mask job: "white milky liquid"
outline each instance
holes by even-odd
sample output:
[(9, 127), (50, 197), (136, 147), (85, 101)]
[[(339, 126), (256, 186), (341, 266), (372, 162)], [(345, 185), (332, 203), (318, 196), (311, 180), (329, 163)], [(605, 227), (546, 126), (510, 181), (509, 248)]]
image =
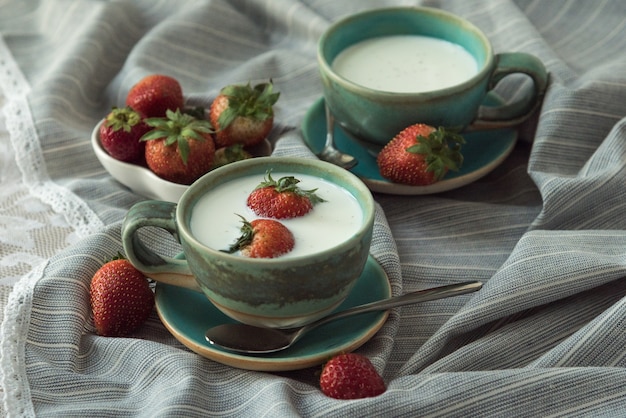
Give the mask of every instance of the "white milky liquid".
[[(291, 219), (278, 220), (290, 229), (295, 239), (294, 250), (280, 257), (293, 257), (312, 253), (336, 246), (355, 233), (362, 226), (363, 216), (360, 207), (354, 196), (344, 189), (327, 181), (309, 175), (272, 172), (272, 177), (276, 180), (287, 175), (292, 175), (301, 181), (297, 185), (304, 190), (317, 189), (316, 194), (326, 201), (314, 205), (312, 210), (304, 216)], [(249, 221), (259, 218), (246, 204), (247, 198), (252, 191), (263, 179), (264, 175), (254, 175), (233, 180), (219, 186), (200, 198), (192, 210), (190, 227), (193, 235), (205, 245), (217, 250), (226, 250), (241, 234), (242, 221), (237, 215), (241, 215)]]
[(357, 84), (376, 90), (406, 93), (431, 91), (453, 86), (466, 81), (478, 72), (477, 62), (472, 55), (459, 45), (436, 38), (414, 35), (401, 35), (373, 38), (357, 43), (343, 50), (333, 61), (332, 68), (336, 73)]

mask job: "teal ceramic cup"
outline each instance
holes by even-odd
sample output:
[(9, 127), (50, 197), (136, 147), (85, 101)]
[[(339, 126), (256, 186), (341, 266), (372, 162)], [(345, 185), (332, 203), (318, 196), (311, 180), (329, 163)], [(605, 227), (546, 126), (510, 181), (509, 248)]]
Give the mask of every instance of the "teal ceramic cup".
[[(541, 103), (548, 81), (548, 73), (539, 59), (526, 53), (510, 52), (495, 54), (489, 40), (476, 26), (457, 16), (439, 9), (416, 7), (377, 9), (349, 16), (331, 25), (321, 36), (318, 46), (318, 61), (323, 87), (325, 101), (339, 124), (349, 135), (373, 144), (384, 145), (405, 127), (415, 123), (425, 123), (435, 126), (469, 130), (503, 128), (517, 125), (529, 117)], [(423, 92), (394, 92), (371, 89), (356, 83), (338, 74), (333, 68), (333, 61), (346, 48), (368, 39), (396, 35), (417, 35), (441, 39), (461, 46), (473, 56), (479, 69), (473, 76), (453, 86)], [(481, 106), (489, 92), (505, 77), (514, 74), (524, 74), (532, 79), (532, 86), (513, 102), (500, 106)], [(419, 53), (419, 51), (407, 51), (407, 53)]]
[[(159, 282), (188, 288), (203, 292), (216, 307), (232, 318), (247, 324), (280, 328), (291, 327), (308, 323), (331, 312), (346, 298), (363, 270), (369, 254), (374, 220), (374, 202), (370, 191), (356, 176), (345, 170), (323, 161), (283, 157), (259, 157), (230, 164), (210, 172), (191, 185), (177, 203), (150, 200), (137, 203), (128, 212), (122, 227), (122, 240), (126, 256), (132, 264), (147, 276)], [(356, 231), (338, 244), (318, 252), (285, 258), (281, 257), (270, 259), (249, 258), (211, 248), (201, 243), (192, 233), (191, 220), (194, 206), (210, 190), (231, 180), (252, 174), (263, 179), (269, 169), (276, 173), (308, 174), (340, 186), (354, 196), (362, 213), (362, 222)], [(141, 229), (147, 227), (161, 228), (172, 234), (181, 244), (185, 258), (168, 257), (158, 253), (142, 240)]]

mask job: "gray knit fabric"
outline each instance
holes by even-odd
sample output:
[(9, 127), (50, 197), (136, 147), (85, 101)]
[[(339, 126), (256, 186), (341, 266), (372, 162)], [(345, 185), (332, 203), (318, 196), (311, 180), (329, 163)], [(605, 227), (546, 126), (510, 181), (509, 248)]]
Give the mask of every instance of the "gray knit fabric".
[[(508, 0), (372, 1), (302, 0), (110, 1), (16, 0), (2, 3), (0, 11), (0, 84), (5, 96), (4, 112), (18, 164), (31, 193), (61, 213), (81, 238), (15, 284), (4, 314), (0, 341), (4, 409), (12, 416), (199, 416), (270, 417), (285, 416), (624, 416), (626, 408), (626, 118), (626, 5), (624, 1)], [(378, 397), (344, 402), (326, 397), (318, 388), (319, 367), (276, 374), (236, 369), (199, 356), (178, 343), (154, 313), (141, 331), (128, 338), (96, 337), (90, 321), (87, 284), (102, 262), (121, 250), (119, 225), (130, 205), (143, 199), (112, 179), (96, 159), (89, 141), (92, 128), (111, 106), (122, 104), (128, 88), (147, 73), (165, 73), (180, 79), (188, 104), (206, 106), (225, 84), (272, 79), (281, 94), (271, 138), (276, 154), (314, 158), (303, 142), (300, 126), (305, 113), (322, 94), (316, 59), (317, 40), (329, 23), (355, 11), (383, 6), (419, 4), (441, 8), (468, 18), (485, 32), (497, 51), (524, 51), (537, 55), (552, 73), (544, 103), (536, 116), (519, 128), (519, 140), (511, 156), (487, 176), (467, 186), (441, 194), (418, 196), (375, 195), (378, 207), (371, 255), (386, 269), (394, 294), (468, 280), (484, 281), (484, 288), (478, 293), (393, 310), (383, 329), (357, 351), (369, 357), (387, 382), (388, 390)], [(510, 80), (499, 89), (503, 97), (515, 98), (520, 80)]]

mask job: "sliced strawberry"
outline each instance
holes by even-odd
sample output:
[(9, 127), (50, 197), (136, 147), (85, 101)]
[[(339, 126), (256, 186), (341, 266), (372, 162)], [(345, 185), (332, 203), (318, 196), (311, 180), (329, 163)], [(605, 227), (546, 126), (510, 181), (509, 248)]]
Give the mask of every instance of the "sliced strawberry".
[(240, 251), (241, 255), (253, 258), (276, 258), (289, 252), (293, 249), (295, 242), (293, 235), (289, 229), (279, 221), (268, 219), (257, 219), (249, 222), (244, 218), (240, 216), (243, 224), (241, 228), (242, 235), (236, 241), (226, 252), (233, 253)]
[(104, 336), (124, 336), (133, 332), (144, 323), (152, 311), (154, 303), (154, 294), (150, 288), (147, 280), (142, 273), (135, 268), (127, 259), (116, 259), (105, 264), (96, 272), (91, 281), (90, 288), (90, 302), (93, 315), (94, 325), (98, 334)]
[(382, 149), (377, 158), (377, 163), (381, 175), (392, 182), (418, 186), (429, 185), (441, 180), (449, 170), (457, 171), (463, 163), (463, 158), (460, 145), (466, 143), (461, 135), (447, 131), (443, 128), (436, 129), (431, 126), (423, 124), (416, 124), (406, 128), (397, 135)]
[(252, 192), (247, 199), (247, 206), (251, 208), (256, 215), (266, 217), (280, 219), (285, 219), (303, 216), (309, 212), (313, 207), (313, 205), (325, 201), (315, 193), (318, 189), (307, 190), (303, 190), (296, 185), (301, 181), (292, 176), (285, 176), (276, 181), (272, 177), (269, 171), (266, 178)]
[(352, 353), (336, 355), (324, 365), (320, 378), (320, 387), (323, 393), (330, 397), (338, 399), (355, 399), (378, 396), (386, 391), (386, 386), (383, 379), (378, 373), (368, 358), (358, 354)]
[(105, 118), (99, 129), (100, 142), (103, 148), (115, 159), (126, 162), (137, 162), (143, 157), (145, 145), (140, 139), (150, 128), (143, 121), (140, 115), (129, 107), (123, 108), (113, 108)]
[(253, 87), (249, 84), (245, 85), (230, 85), (222, 89), (210, 106), (210, 120), (216, 130), (215, 142), (218, 148), (232, 145), (238, 143), (248, 146), (256, 145), (265, 139), (273, 126), (274, 113), (273, 108), (279, 97), (279, 93), (273, 92), (272, 82), (259, 84)]
[(184, 99), (181, 84), (174, 78), (169, 76), (158, 74), (152, 74), (143, 78), (130, 89), (127, 95), (126, 104), (141, 114), (144, 118), (153, 117), (165, 117), (167, 110), (176, 110), (184, 107)]
[(211, 125), (207, 120), (199, 120), (188, 114), (181, 113), (180, 110), (175, 111), (167, 110), (167, 118), (149, 118), (144, 121), (154, 129), (142, 137), (142, 141), (146, 141), (145, 157), (148, 167), (158, 176), (166, 180), (181, 184), (190, 184), (212, 169), (215, 150)]

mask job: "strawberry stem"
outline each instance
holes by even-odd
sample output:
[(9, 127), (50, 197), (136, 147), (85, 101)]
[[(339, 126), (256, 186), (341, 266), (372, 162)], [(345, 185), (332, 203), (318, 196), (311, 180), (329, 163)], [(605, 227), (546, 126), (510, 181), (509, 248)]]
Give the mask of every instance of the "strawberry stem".
[(141, 123), (142, 119), (140, 114), (129, 107), (119, 108), (114, 106), (111, 111), (107, 116), (105, 121), (106, 127), (111, 127), (113, 131), (119, 131), (120, 129), (126, 132), (130, 132), (134, 126)]
[(447, 130), (443, 127), (439, 127), (427, 136), (417, 135), (417, 144), (411, 146), (405, 149), (408, 152), (423, 155), (427, 166), (426, 170), (434, 173), (436, 180), (441, 180), (448, 170), (458, 171), (463, 163), (463, 156), (461, 153), (461, 145), (465, 143), (463, 136), (455, 132)]
[(242, 234), (238, 237), (234, 243), (226, 250), (219, 250), (226, 253), (232, 254), (251, 244), (254, 236), (253, 228), (249, 221), (248, 221), (242, 216), (237, 214), (242, 220), (242, 225), (240, 230)]
[(189, 153), (189, 146), (188, 142), (190, 139), (201, 141), (205, 140), (203, 134), (214, 133), (211, 123), (207, 120), (199, 120), (189, 114), (183, 113), (178, 109), (175, 111), (167, 110), (165, 118), (146, 118), (144, 122), (155, 129), (150, 131), (141, 137), (140, 141), (146, 141), (160, 139), (164, 139), (165, 145), (170, 146), (176, 144), (179, 150), (182, 161), (186, 166)]
[(326, 201), (316, 194), (317, 188), (308, 190), (304, 190), (296, 185), (301, 181), (293, 176), (285, 176), (278, 179), (277, 181), (272, 178), (271, 169), (266, 172), (267, 177), (254, 189), (261, 189), (267, 187), (273, 187), (276, 192), (290, 192), (300, 196), (308, 198), (312, 204), (324, 202)]
[(219, 93), (228, 98), (228, 107), (219, 115), (218, 122), (220, 129), (225, 129), (238, 117), (246, 117), (261, 121), (265, 121), (273, 116), (273, 106), (278, 100), (280, 93), (273, 91), (273, 85), (270, 79), (270, 83), (262, 83), (252, 87), (250, 83), (243, 85), (230, 85), (223, 88)]

